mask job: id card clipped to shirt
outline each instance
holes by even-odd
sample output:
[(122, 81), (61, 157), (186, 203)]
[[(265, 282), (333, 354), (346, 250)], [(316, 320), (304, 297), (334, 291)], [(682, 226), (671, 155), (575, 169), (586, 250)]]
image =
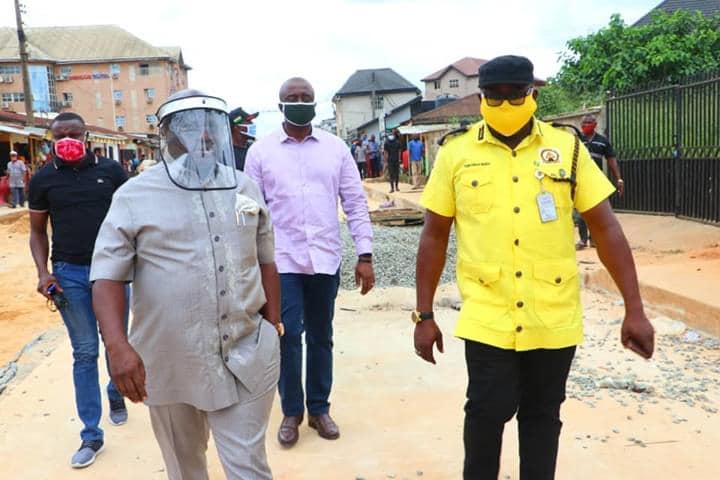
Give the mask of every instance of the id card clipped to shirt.
[(558, 220), (558, 214), (553, 194), (544, 190), (542, 181), (544, 177), (544, 173), (537, 171), (536, 173), (536, 177), (540, 183), (540, 191), (536, 198), (540, 219), (542, 223), (546, 223)]

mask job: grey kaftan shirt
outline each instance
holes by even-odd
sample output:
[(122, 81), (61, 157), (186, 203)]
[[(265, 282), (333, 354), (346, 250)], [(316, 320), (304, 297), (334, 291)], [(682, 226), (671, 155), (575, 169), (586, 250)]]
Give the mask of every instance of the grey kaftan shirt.
[(171, 182), (164, 167), (160, 164), (127, 182), (115, 193), (110, 209), (97, 237), (90, 276), (91, 280), (106, 279), (133, 283), (132, 305), (133, 317), (129, 339), (144, 361), (146, 371), (147, 405), (186, 403), (206, 411), (213, 411), (252, 399), (266, 392), (269, 384), (265, 380), (279, 361), (279, 341), (274, 327), (260, 317), (259, 310), (266, 303), (259, 265), (274, 262), (273, 231), (265, 203), (257, 185), (241, 172), (237, 172), (238, 184), (236, 190), (192, 191), (180, 189)]

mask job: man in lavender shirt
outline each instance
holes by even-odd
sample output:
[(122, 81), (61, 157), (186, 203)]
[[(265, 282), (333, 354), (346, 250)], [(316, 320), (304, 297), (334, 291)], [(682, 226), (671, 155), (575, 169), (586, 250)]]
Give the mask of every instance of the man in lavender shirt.
[[(301, 78), (291, 78), (284, 83), (279, 91), (280, 108), (285, 118), (281, 129), (257, 141), (248, 151), (244, 172), (258, 183), (271, 214), (275, 229), (276, 262), (281, 278), (282, 302), (282, 320), (286, 332), (281, 341), (281, 366), (279, 390), (284, 418), (278, 431), (278, 441), (285, 447), (292, 447), (299, 438), (298, 428), (303, 420), (306, 403), (310, 427), (316, 429), (321, 437), (331, 439), (339, 438), (339, 429), (329, 414), (329, 399), (332, 383), (332, 323), (335, 299), (340, 282), (339, 271), (342, 253), (338, 212), (338, 197), (341, 202), (358, 256), (355, 277), (363, 295), (374, 287), (374, 273), (372, 263), (372, 232), (366, 199), (357, 168), (348, 148), (340, 139), (319, 129), (313, 129), (311, 123), (315, 115), (314, 90), (308, 81)], [(303, 350), (301, 337), (304, 331), (307, 348), (306, 396), (303, 390), (302, 373)]]

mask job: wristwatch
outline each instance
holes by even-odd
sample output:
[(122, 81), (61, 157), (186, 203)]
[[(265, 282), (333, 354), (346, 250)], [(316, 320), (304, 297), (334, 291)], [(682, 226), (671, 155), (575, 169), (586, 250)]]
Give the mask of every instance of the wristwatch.
[(424, 312), (414, 311), (412, 314), (412, 319), (413, 323), (418, 324), (423, 321), (426, 320), (433, 320), (434, 318), (434, 312), (430, 311), (431, 312)]

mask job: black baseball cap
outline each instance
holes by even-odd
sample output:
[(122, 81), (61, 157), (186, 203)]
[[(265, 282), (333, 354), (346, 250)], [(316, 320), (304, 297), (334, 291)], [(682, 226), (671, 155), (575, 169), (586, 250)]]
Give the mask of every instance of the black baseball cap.
[(488, 86), (502, 84), (532, 85), (534, 82), (534, 66), (526, 57), (510, 55), (495, 58), (480, 66), (478, 71), (479, 83), (479, 88), (483, 88)]
[(251, 114), (247, 113), (242, 107), (238, 107), (228, 113), (231, 125), (251, 124), (254, 119), (258, 117), (259, 113), (258, 112)]

